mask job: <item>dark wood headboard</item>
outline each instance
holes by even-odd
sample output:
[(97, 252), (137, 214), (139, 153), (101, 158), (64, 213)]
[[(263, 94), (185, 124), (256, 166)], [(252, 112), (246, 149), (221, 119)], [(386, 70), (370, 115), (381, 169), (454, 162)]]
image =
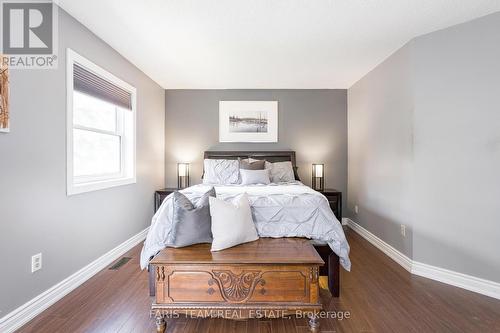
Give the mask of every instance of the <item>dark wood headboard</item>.
[(232, 159), (245, 158), (264, 159), (270, 162), (274, 162), (291, 161), (293, 167), (296, 167), (296, 162), (295, 151), (204, 151), (204, 159)]
[(297, 170), (296, 159), (295, 151), (204, 151), (204, 159), (232, 159), (245, 158), (264, 159), (270, 162), (277, 162), (290, 161), (293, 167), (296, 180), (300, 180)]

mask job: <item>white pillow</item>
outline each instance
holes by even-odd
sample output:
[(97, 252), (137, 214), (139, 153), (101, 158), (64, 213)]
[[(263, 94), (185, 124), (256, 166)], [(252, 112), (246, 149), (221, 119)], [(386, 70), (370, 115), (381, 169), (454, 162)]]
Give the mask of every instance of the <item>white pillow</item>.
[(269, 170), (252, 170), (240, 169), (241, 183), (242, 185), (259, 184), (270, 184)]
[(222, 185), (237, 184), (239, 183), (239, 160), (212, 159), (204, 159), (204, 167), (203, 184), (218, 184)]
[(271, 182), (275, 183), (286, 182), (291, 182), (295, 181), (294, 171), (293, 170), (292, 163), (289, 161), (271, 163), (266, 161), (265, 165), (265, 169), (268, 169), (270, 173), (270, 178)]
[(211, 251), (217, 251), (232, 247), (240, 244), (253, 241), (259, 239), (252, 217), (247, 194), (245, 192), (234, 200), (235, 205), (213, 197), (209, 197), (210, 213), (212, 218), (211, 227), (213, 238)]

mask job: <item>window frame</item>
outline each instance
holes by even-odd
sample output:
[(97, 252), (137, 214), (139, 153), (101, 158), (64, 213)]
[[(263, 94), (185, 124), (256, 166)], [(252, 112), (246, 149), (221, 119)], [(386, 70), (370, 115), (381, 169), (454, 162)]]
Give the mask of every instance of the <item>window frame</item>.
[[(66, 138), (67, 180), (67, 196), (99, 190), (136, 183), (136, 99), (137, 91), (135, 87), (120, 79), (94, 63), (68, 48), (66, 53), (67, 73), (67, 121), (66, 125), (67, 129)], [(73, 96), (74, 92), (73, 75), (73, 64), (76, 63), (88, 70), (130, 93), (132, 110), (119, 110), (120, 106), (116, 106), (117, 127), (115, 132), (102, 130), (97, 128), (75, 125), (73, 117), (74, 109)], [(120, 137), (120, 173), (74, 177), (73, 150), (73, 133), (74, 129), (80, 129), (90, 131), (97, 133), (116, 135)], [(132, 112), (131, 120), (132, 124), (130, 134), (124, 132), (124, 112)], [(126, 148), (126, 144), (131, 145), (132, 147)]]
[[(73, 123), (73, 135), (75, 129), (100, 134), (115, 136), (119, 138), (120, 146), (120, 171), (115, 173), (105, 173), (93, 175), (89, 175), (77, 176), (73, 175), (74, 183), (79, 184), (98, 181), (116, 179), (123, 178), (125, 175), (125, 170), (124, 165), (125, 161), (124, 157), (126, 153), (125, 148), (124, 140), (126, 135), (125, 134), (123, 120), (124, 116), (123, 112), (130, 112), (125, 110), (121, 110), (118, 106), (115, 106), (115, 115), (116, 127), (115, 131), (104, 130), (98, 128), (81, 125), (77, 125)], [(74, 106), (73, 109), (74, 112)]]

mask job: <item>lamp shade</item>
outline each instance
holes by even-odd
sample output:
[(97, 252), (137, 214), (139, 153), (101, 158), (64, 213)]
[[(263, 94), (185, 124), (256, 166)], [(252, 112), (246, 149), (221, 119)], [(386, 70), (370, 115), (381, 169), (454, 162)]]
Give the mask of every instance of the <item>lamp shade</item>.
[(314, 190), (323, 191), (324, 189), (324, 164), (312, 164), (312, 187)]
[(315, 177), (319, 178), (323, 177), (323, 164), (314, 164), (314, 169), (315, 167), (314, 174), (315, 172)]
[(188, 172), (189, 165), (186, 163), (179, 163), (178, 166), (178, 175), (182, 177), (185, 176), (187, 176)]
[(178, 163), (177, 166), (178, 186), (179, 190), (184, 188), (189, 187), (190, 180), (189, 177), (189, 163)]

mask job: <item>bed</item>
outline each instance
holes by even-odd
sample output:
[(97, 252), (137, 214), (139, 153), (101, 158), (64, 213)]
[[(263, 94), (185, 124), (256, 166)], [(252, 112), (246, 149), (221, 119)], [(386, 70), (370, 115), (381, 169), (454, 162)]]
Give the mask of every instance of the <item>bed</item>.
[[(249, 198), (253, 218), (260, 236), (277, 238), (286, 237), (303, 237), (311, 239), (317, 251), (325, 261), (329, 279), (329, 288), (334, 296), (339, 296), (339, 264), (343, 266), (346, 270), (350, 270), (349, 247), (341, 225), (331, 210), (327, 199), (321, 194), (304, 185), (299, 180), (294, 182), (265, 185), (227, 185), (215, 186), (217, 197), (229, 201), (237, 195), (246, 192)], [(168, 245), (169, 234), (171, 230), (172, 199), (169, 195), (163, 202), (152, 219), (152, 223), (141, 254), (141, 268), (147, 267), (150, 259)], [(208, 151), (204, 153), (204, 159), (234, 159), (243, 158), (264, 159), (270, 162), (290, 161), (296, 168), (295, 151), (285, 151), (245, 152), (246, 151), (229, 152)], [(190, 200), (195, 201), (212, 186), (200, 184), (181, 190)]]

